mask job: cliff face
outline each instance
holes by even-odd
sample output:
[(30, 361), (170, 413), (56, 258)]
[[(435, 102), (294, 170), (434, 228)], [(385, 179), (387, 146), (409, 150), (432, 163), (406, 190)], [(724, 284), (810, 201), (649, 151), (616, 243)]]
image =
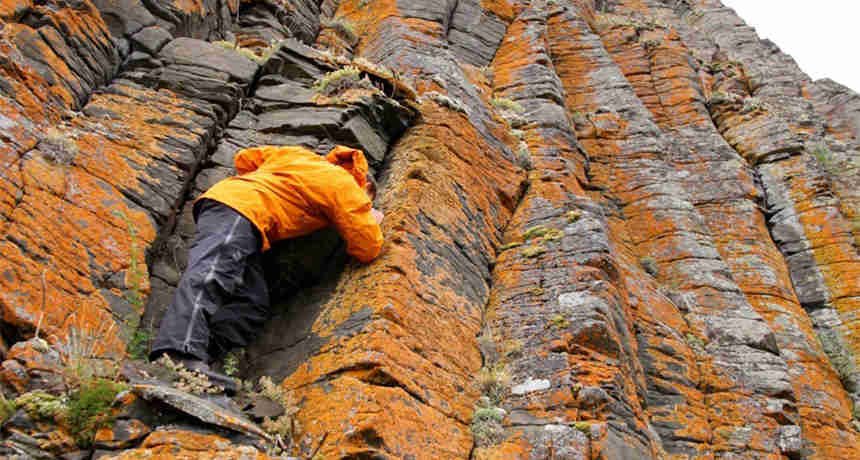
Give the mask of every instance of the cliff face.
[[(276, 303), (275, 316), (241, 362), (244, 378), (270, 376), (295, 393), (302, 430), (293, 454), (343, 459), (860, 459), (855, 404), (859, 404), (860, 303), (860, 179), (860, 95), (831, 81), (811, 81), (792, 60), (716, 0), (458, 0), (427, 2), (412, 0), (0, 0), (0, 301), (5, 359), (0, 372), (8, 396), (46, 386), (53, 371), (27, 341), (37, 333), (62, 352), (81, 334), (97, 335), (99, 355), (121, 358), (129, 341), (158, 324), (184, 266), (194, 229), (189, 210), (195, 196), (232, 171), (232, 157), (239, 149), (260, 144), (301, 144), (322, 153), (339, 143), (366, 150), (380, 182), (386, 244), (381, 258), (366, 266), (347, 261), (332, 233), (281, 244), (268, 254), (267, 269)], [(132, 459), (139, 455), (235, 457), (257, 455), (254, 442), (234, 437), (226, 444), (200, 427), (218, 423), (201, 416), (198, 428), (157, 428), (162, 421), (128, 417), (147, 427), (124, 441), (96, 443), (100, 454)], [(367, 82), (329, 88), (319, 82), (347, 65)], [(6, 425), (4, 446), (26, 452), (21, 425)]]

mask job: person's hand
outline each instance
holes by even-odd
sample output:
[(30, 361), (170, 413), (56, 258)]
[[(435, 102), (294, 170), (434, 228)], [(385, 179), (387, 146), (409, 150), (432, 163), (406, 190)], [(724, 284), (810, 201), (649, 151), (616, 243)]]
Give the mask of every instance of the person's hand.
[(381, 223), (384, 217), (384, 214), (380, 211), (374, 208), (371, 209), (371, 214), (378, 224), (382, 224)]

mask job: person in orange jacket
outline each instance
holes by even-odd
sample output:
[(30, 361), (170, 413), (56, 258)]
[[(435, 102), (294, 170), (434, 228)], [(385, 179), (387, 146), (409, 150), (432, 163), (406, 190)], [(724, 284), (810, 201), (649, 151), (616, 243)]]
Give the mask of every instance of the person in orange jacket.
[(210, 369), (208, 363), (215, 360), (230, 348), (247, 346), (269, 317), (269, 297), (261, 263), (261, 254), (278, 241), (303, 235), (333, 225), (346, 243), (346, 252), (362, 262), (370, 262), (380, 254), (383, 242), (380, 226), (383, 214), (371, 206), (376, 189), (363, 152), (338, 145), (325, 158), (301, 147), (261, 146), (240, 151), (234, 159), (238, 175), (218, 182), (195, 202), (193, 209), (197, 230), (189, 255), (189, 263), (176, 290), (173, 301), (162, 320), (150, 354), (150, 360), (164, 355), (206, 375), (229, 392), (236, 390), (233, 380)]

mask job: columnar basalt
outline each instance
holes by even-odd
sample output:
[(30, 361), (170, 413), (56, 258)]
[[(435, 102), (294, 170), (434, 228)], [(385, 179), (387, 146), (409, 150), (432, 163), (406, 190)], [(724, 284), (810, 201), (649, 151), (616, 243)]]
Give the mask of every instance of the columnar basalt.
[[(0, 282), (2, 390), (9, 398), (28, 394), (3, 425), (0, 456), (268, 458), (275, 450), (304, 458), (477, 459), (857, 459), (860, 393), (856, 314), (860, 301), (860, 196), (858, 190), (860, 95), (830, 80), (812, 81), (793, 61), (717, 0), (453, 0), (435, 3), (411, 0), (0, 0)], [(264, 432), (227, 398), (205, 400), (152, 382), (149, 366), (126, 366), (121, 375), (132, 384), (115, 402), (115, 427), (100, 429), (86, 449), (77, 446), (64, 422), (39, 419), (34, 404), (54, 404), (64, 388), (66, 353), (83, 332), (100, 336), (96, 354), (122, 360), (129, 339), (156, 326), (182, 273), (194, 230), (193, 200), (219, 179), (234, 174), (233, 157), (240, 149), (262, 144), (302, 145), (322, 155), (339, 143), (364, 150), (380, 183), (386, 245), (379, 259), (365, 266), (347, 260), (338, 236), (329, 230), (275, 246), (267, 255), (266, 268), (273, 299), (273, 318), (239, 364), (243, 379), (272, 378), (294, 394), (299, 431), (289, 440)], [(351, 80), (326, 86), (342, 68)]]

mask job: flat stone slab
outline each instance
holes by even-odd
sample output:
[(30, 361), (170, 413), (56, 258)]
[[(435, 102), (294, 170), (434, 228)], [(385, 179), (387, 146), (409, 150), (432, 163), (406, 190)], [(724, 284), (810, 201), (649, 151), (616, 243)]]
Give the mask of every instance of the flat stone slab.
[(207, 400), (168, 386), (149, 384), (137, 384), (132, 387), (133, 391), (147, 400), (158, 400), (184, 413), (192, 416), (204, 422), (249, 435), (259, 437), (271, 442), (269, 434), (240, 415), (225, 409)]
[(232, 50), (228, 50), (204, 41), (195, 39), (182, 37), (174, 40), (163, 47), (158, 56), (166, 62), (202, 67), (226, 72), (234, 79), (243, 83), (248, 83), (252, 81), (258, 69), (258, 64)]

